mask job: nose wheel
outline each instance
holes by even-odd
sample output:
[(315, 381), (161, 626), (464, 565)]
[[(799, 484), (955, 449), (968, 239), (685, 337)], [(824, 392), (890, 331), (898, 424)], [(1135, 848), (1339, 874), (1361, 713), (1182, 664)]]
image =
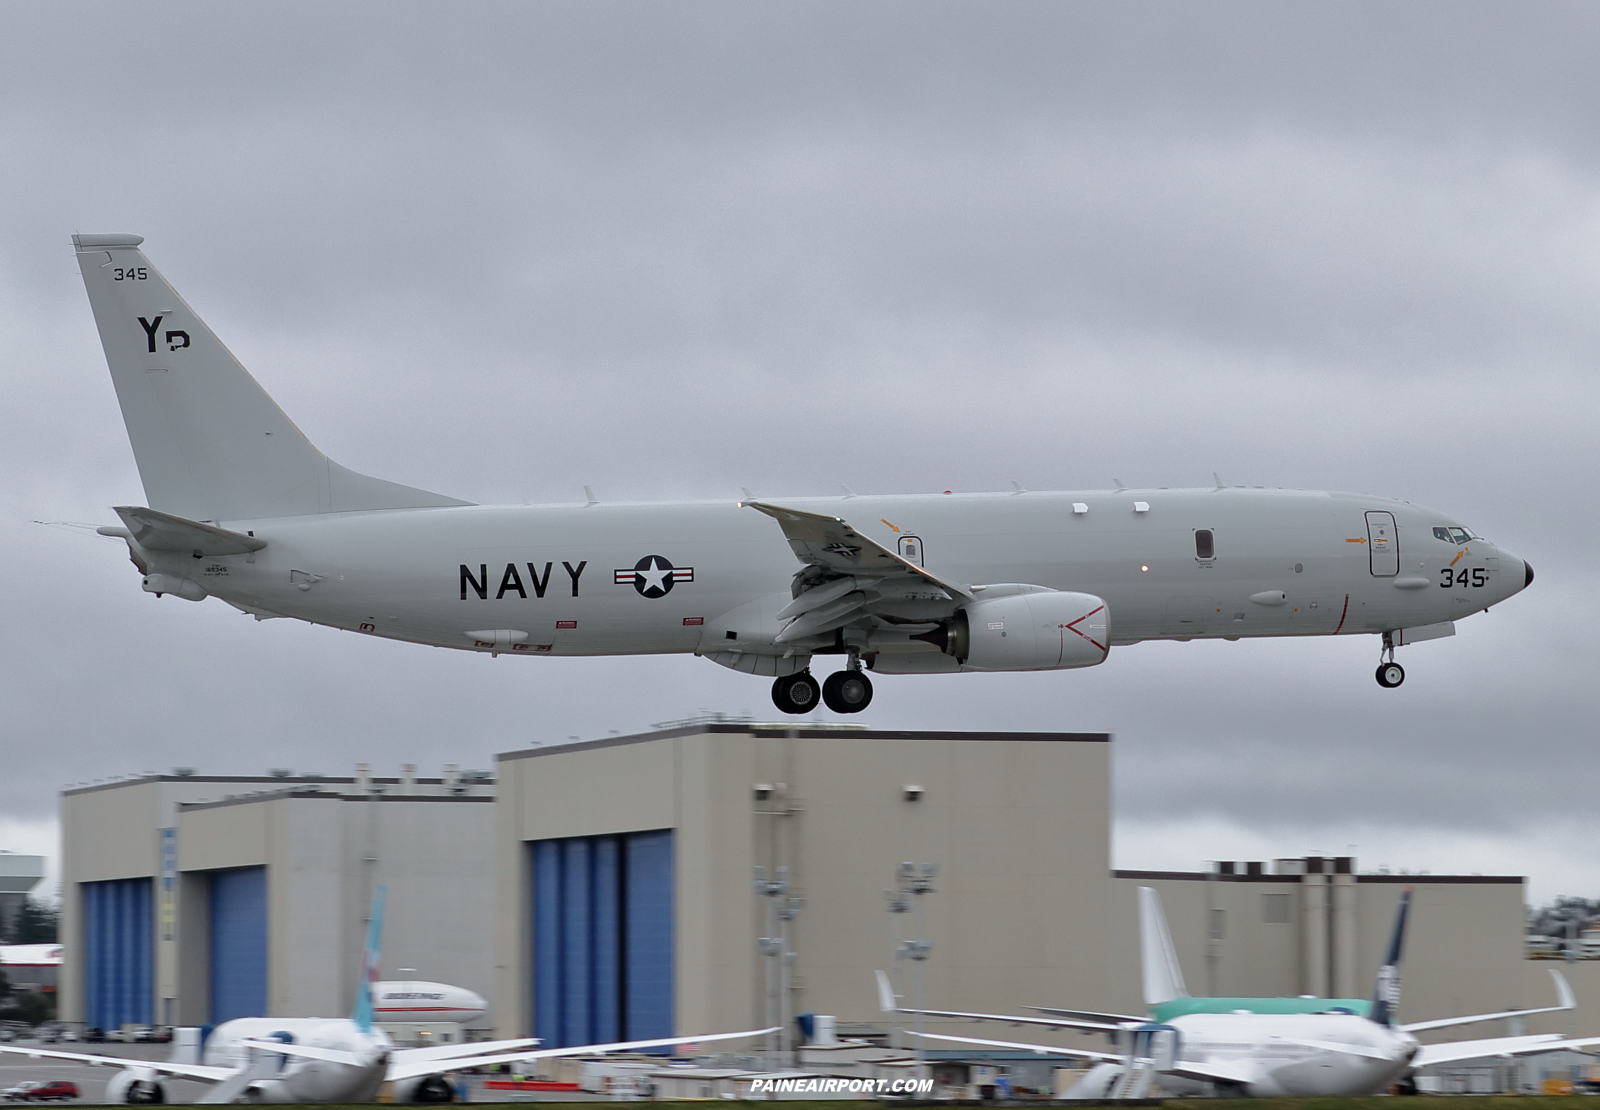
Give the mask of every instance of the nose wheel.
[(772, 688), (772, 699), (777, 709), (790, 714), (803, 714), (813, 711), (822, 695), (822, 690), (808, 671), (802, 671), (795, 674), (776, 678)]
[(1383, 649), (1380, 657), (1381, 661), (1376, 671), (1376, 680), (1381, 687), (1388, 689), (1398, 687), (1403, 683), (1405, 676), (1404, 668), (1394, 661), (1394, 645), (1391, 633), (1385, 632), (1383, 636)]
[(839, 714), (848, 714), (862, 711), (870, 704), (873, 694), (872, 684), (864, 673), (853, 667), (831, 674), (822, 685), (822, 698), (829, 709)]

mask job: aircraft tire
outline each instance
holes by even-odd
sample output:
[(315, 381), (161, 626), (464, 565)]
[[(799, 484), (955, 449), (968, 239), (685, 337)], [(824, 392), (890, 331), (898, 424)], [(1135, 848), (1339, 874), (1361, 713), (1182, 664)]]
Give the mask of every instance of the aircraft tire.
[(845, 669), (830, 675), (822, 685), (822, 699), (829, 709), (839, 714), (849, 714), (862, 711), (870, 704), (873, 694), (873, 687), (867, 675), (859, 670)]
[(1398, 663), (1388, 662), (1379, 665), (1376, 672), (1376, 680), (1381, 687), (1388, 688), (1394, 688), (1399, 686), (1403, 683), (1405, 676), (1403, 668)]
[(772, 688), (772, 698), (776, 707), (783, 712), (796, 715), (808, 713), (815, 710), (821, 697), (821, 688), (808, 671), (802, 671), (795, 674), (776, 678)]

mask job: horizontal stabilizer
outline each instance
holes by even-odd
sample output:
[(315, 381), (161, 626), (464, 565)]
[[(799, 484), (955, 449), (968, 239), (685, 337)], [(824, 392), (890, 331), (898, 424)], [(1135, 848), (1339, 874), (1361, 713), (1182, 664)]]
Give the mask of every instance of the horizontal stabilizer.
[[(177, 552), (208, 557), (249, 553), (267, 547), (266, 541), (241, 533), (186, 519), (143, 507), (115, 507), (115, 511), (124, 522), (134, 541), (147, 550)], [(118, 535), (116, 529), (100, 529), (102, 534)]]

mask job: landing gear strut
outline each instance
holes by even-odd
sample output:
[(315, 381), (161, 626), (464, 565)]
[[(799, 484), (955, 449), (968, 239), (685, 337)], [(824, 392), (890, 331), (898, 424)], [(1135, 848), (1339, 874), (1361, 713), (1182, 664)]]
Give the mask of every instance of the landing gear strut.
[(772, 699), (777, 709), (790, 714), (805, 714), (815, 709), (822, 692), (817, 682), (808, 671), (801, 671), (795, 674), (776, 678), (772, 688)]
[(863, 711), (872, 701), (873, 689), (870, 679), (856, 666), (848, 667), (829, 676), (822, 686), (822, 697), (828, 708), (836, 713), (849, 714)]
[(1394, 647), (1391, 633), (1385, 633), (1383, 637), (1384, 646), (1380, 664), (1376, 672), (1376, 680), (1382, 688), (1395, 688), (1402, 684), (1405, 677), (1404, 668), (1394, 661)]

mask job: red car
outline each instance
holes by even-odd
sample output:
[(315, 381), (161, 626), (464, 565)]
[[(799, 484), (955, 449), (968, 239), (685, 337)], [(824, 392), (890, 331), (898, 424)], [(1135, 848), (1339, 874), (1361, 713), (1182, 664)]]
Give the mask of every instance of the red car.
[(20, 1099), (28, 1101), (50, 1101), (74, 1099), (79, 1098), (79, 1091), (75, 1084), (69, 1081), (58, 1081), (45, 1082), (29, 1088), (20, 1094)]

